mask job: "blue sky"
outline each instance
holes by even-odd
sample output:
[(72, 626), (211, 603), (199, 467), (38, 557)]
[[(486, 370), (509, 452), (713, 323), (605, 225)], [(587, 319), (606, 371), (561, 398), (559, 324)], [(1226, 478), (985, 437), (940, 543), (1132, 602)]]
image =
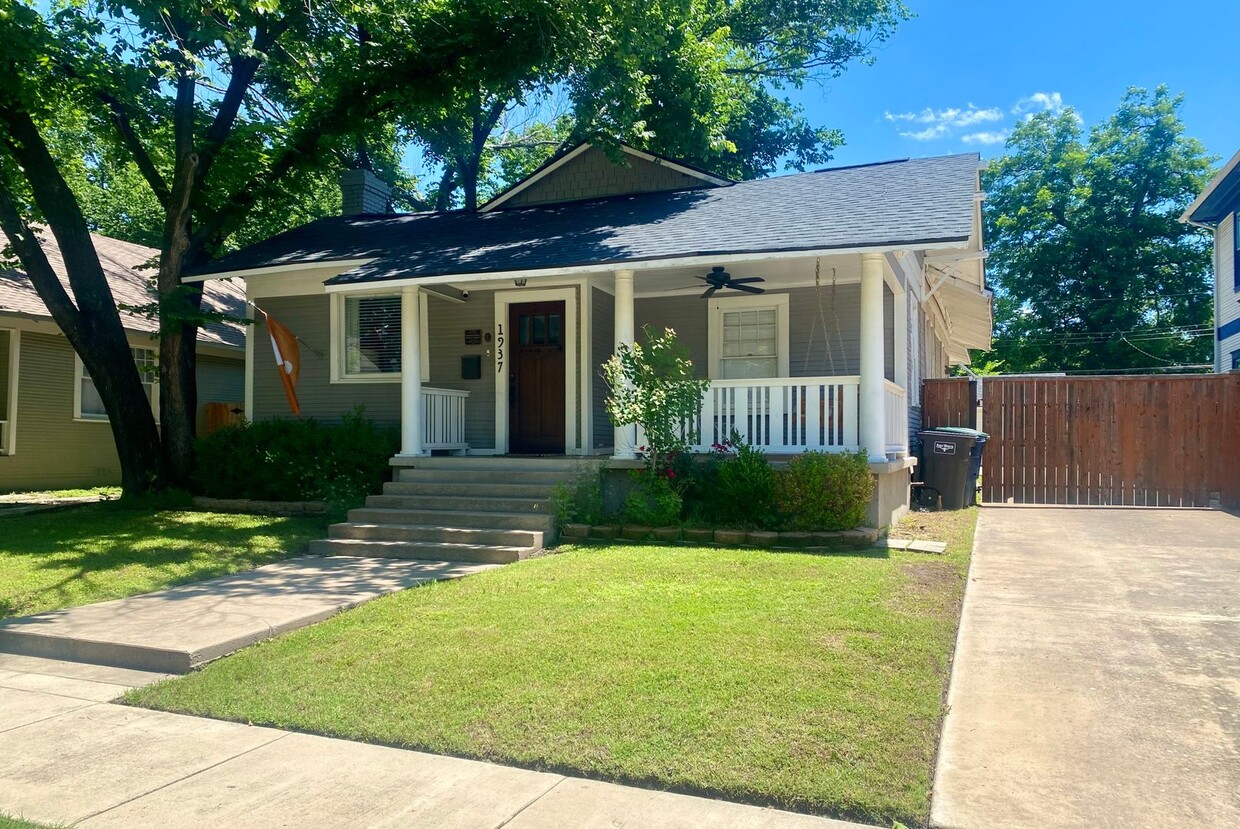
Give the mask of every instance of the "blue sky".
[(1232, 0), (1169, 3), (1164, 0), (1024, 0), (905, 0), (918, 17), (904, 23), (887, 43), (877, 46), (874, 66), (854, 65), (841, 77), (825, 85), (810, 85), (791, 96), (805, 106), (811, 122), (844, 130), (847, 145), (840, 148), (830, 166), (975, 150), (987, 158), (1003, 151), (1001, 139), (1024, 111), (1060, 104), (1074, 107), (1090, 126), (1112, 114), (1127, 86), (1153, 87), (1164, 83), (1187, 98), (1182, 113), (1188, 134), (1201, 140), (1211, 153), (1226, 160), (1240, 148), (1240, 1)]

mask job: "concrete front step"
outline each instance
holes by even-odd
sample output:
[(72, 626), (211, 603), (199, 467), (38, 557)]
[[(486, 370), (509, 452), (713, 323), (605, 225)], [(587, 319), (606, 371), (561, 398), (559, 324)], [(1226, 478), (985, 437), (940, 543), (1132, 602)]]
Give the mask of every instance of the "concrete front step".
[(497, 513), (512, 513), (516, 514), (537, 513), (547, 514), (551, 512), (550, 499), (476, 497), (439, 495), (382, 495), (368, 496), (365, 507), (391, 509), (425, 509), (449, 511), (479, 511)]
[(538, 550), (527, 547), (502, 546), (425, 541), (389, 541), (335, 538), (312, 541), (309, 546), (309, 553), (316, 555), (429, 560), (497, 564), (512, 563), (528, 556)]
[(546, 500), (552, 496), (553, 485), (534, 483), (496, 483), (490, 480), (473, 482), (447, 482), (435, 479), (423, 482), (391, 482), (384, 485), (383, 495), (418, 496), (422, 495), (461, 496), (475, 497), (479, 495), (490, 497), (506, 497), (529, 498)]
[(548, 534), (554, 526), (553, 516), (548, 513), (517, 513), (432, 509), (400, 509), (365, 507), (349, 511), (348, 518), (350, 523), (375, 524), (408, 524), (460, 528), (540, 531)]
[(544, 545), (544, 533), (540, 531), (491, 529), (403, 524), (344, 523), (332, 524), (328, 529), (329, 538), (382, 541), (415, 541), (438, 542), (473, 545), (484, 545), (541, 549)]
[(394, 458), (391, 465), (403, 469), (446, 470), (486, 470), (575, 472), (584, 466), (597, 465), (600, 460), (574, 457), (526, 457), (504, 456), (449, 456), (410, 459)]
[(476, 487), (475, 492), (481, 492), (498, 481), (526, 484), (540, 484), (549, 488), (560, 482), (568, 484), (575, 480), (577, 474), (576, 470), (503, 469), (492, 469), (463, 467), (439, 469), (401, 468), (397, 470), (397, 481), (403, 483), (451, 483), (470, 484)]

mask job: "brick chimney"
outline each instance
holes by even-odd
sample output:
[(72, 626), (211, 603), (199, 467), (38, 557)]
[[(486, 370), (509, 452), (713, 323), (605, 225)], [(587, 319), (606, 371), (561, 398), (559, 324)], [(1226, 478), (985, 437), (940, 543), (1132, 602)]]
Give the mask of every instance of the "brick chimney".
[(390, 187), (382, 181), (369, 169), (355, 169), (344, 172), (340, 180), (342, 195), (342, 215), (375, 214), (384, 214), (392, 212)]

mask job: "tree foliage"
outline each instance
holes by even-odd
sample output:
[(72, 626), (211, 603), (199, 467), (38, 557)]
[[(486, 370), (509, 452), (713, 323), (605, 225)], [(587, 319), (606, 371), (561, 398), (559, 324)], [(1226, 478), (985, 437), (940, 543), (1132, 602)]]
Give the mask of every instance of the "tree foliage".
[[(614, 21), (630, 18), (633, 4), (581, 0), (357, 0), (344, 4), (310, 4), (297, 0), (244, 3), (191, 0), (85, 0), (51, 6), (0, 0), (0, 224), (20, 265), (92, 375), (109, 417), (127, 490), (187, 481), (193, 458), (196, 332), (202, 320), (199, 292), (181, 282), (185, 272), (212, 259), (234, 239), (266, 235), (265, 217), (296, 218), (305, 193), (320, 193), (342, 156), (374, 165), (366, 147), (382, 146), (400, 120), (442, 106), (462, 89), (507, 88), (532, 65), (554, 66), (614, 38)], [(160, 328), (160, 430), (156, 427), (89, 231), (125, 224), (160, 251), (155, 287)], [(57, 238), (70, 288), (63, 289), (41, 246), (42, 227)], [(87, 153), (73, 153), (73, 131), (96, 139)]]
[(1006, 371), (1119, 371), (1204, 363), (1210, 358), (1211, 258), (1208, 237), (1178, 218), (1208, 181), (1212, 162), (1199, 141), (1185, 136), (1180, 114), (1183, 99), (1160, 87), (1152, 92), (1130, 88), (1114, 114), (1086, 134), (1074, 110), (1037, 114), (1015, 128), (1003, 156), (991, 162), (983, 174), (989, 282), (996, 292), (996, 333), (993, 351), (984, 357), (1002, 360)]
[(442, 165), (443, 175), (435, 191), (440, 209), (459, 203), (469, 208), (513, 178), (502, 174), (511, 155), (541, 162), (563, 147), (584, 139), (624, 143), (684, 160), (733, 178), (748, 179), (776, 172), (782, 160), (795, 169), (826, 161), (843, 139), (840, 131), (812, 125), (784, 93), (787, 89), (837, 77), (853, 62), (870, 60), (872, 44), (887, 38), (908, 12), (898, 0), (868, 0), (846, 3), (830, 0), (664, 0), (613, 10), (612, 26), (570, 61), (554, 60), (528, 67), (526, 74), (498, 87), (485, 85), (462, 91), (443, 108), (424, 112), (410, 127), (429, 159)]

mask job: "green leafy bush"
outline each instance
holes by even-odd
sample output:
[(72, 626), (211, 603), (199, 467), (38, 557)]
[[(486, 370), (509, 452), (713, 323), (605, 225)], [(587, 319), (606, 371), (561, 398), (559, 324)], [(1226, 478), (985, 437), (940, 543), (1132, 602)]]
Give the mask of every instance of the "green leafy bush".
[(735, 432), (731, 439), (715, 445), (702, 485), (702, 517), (715, 526), (772, 528), (778, 526), (778, 518), (775, 512), (775, 472), (763, 450), (744, 442)]
[(343, 418), (339, 425), (325, 425), (313, 420), (270, 420), (223, 428), (197, 440), (197, 467), (192, 480), (195, 493), (211, 497), (285, 501), (320, 500), (346, 505), (359, 503), (368, 495), (377, 493), (389, 474), (389, 461), (399, 448), (398, 430), (379, 426), (364, 417), (361, 408)]
[(656, 527), (670, 525), (678, 523), (682, 507), (682, 497), (673, 485), (674, 473), (669, 476), (668, 471), (653, 475), (643, 470), (634, 472), (633, 477), (637, 484), (625, 499), (623, 518), (624, 524)]
[(798, 531), (820, 531), (849, 529), (864, 524), (868, 504), (874, 490), (874, 480), (870, 473), (865, 453), (829, 453), (807, 452), (793, 458), (777, 477), (776, 505), (786, 524)]
[(600, 470), (596, 468), (587, 468), (580, 470), (571, 484), (557, 483), (552, 493), (552, 502), (558, 527), (571, 523), (590, 524), (599, 524), (603, 518), (603, 501)]

